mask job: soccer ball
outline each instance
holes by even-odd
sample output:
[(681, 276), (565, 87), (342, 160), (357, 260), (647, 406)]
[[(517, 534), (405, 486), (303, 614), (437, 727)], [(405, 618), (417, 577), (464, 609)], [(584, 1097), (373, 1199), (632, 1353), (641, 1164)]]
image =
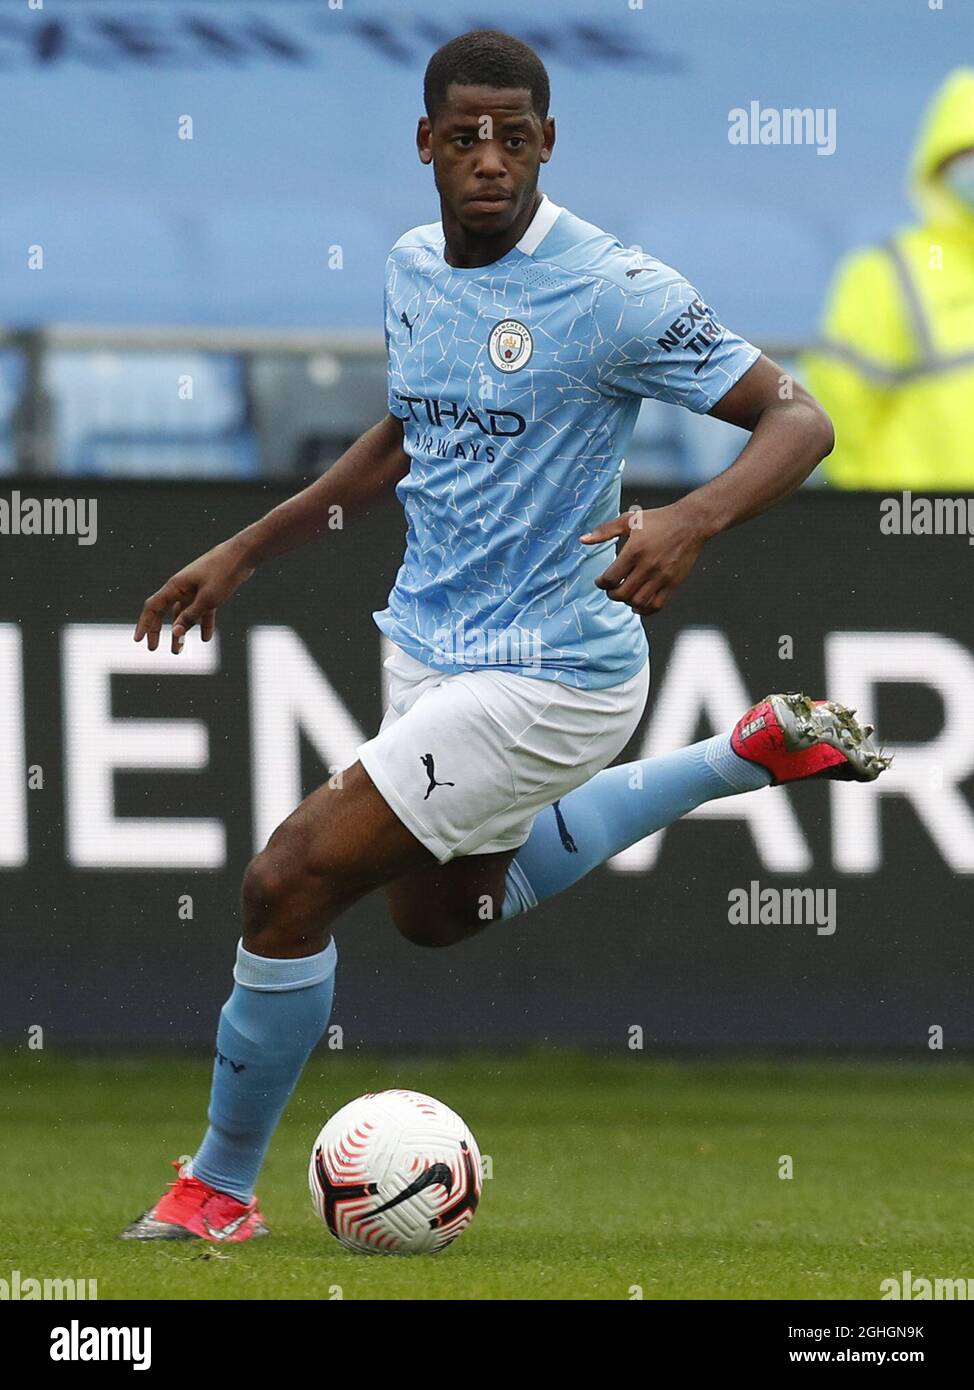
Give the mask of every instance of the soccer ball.
[(314, 1208), (328, 1229), (347, 1249), (370, 1254), (432, 1254), (454, 1241), (472, 1220), (482, 1190), (482, 1163), (477, 1143), (461, 1117), (436, 1099), (414, 1091), (395, 1089), (362, 1096), (336, 1112), (322, 1128), (313, 1146), (309, 1168), (309, 1185)]

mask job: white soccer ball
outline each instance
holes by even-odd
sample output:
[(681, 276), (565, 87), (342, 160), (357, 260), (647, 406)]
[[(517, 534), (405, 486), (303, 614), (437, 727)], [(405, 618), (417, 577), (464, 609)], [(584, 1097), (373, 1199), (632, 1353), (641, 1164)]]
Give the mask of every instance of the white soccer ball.
[(455, 1240), (472, 1220), (482, 1191), (482, 1163), (477, 1143), (461, 1117), (438, 1100), (417, 1092), (395, 1089), (359, 1097), (334, 1114), (322, 1128), (313, 1146), (309, 1168), (309, 1186), (315, 1210), (328, 1229), (347, 1249), (370, 1254), (416, 1254), (436, 1252)]

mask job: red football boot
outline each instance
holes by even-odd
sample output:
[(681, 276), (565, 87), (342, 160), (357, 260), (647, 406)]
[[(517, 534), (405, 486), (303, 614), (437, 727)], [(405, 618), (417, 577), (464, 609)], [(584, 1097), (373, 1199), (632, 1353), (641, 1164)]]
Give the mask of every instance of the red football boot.
[(154, 1207), (141, 1215), (122, 1232), (121, 1239), (144, 1240), (182, 1240), (201, 1239), (218, 1243), (237, 1243), (270, 1234), (258, 1208), (256, 1197), (248, 1204), (214, 1189), (185, 1171), (188, 1160), (174, 1160), (172, 1166), (178, 1170), (178, 1176)]
[(876, 779), (892, 762), (872, 742), (873, 727), (861, 727), (854, 718), (855, 711), (828, 700), (813, 700), (800, 693), (771, 694), (752, 707), (737, 724), (731, 734), (731, 745), (737, 755), (768, 768), (775, 784), (816, 777), (867, 782)]

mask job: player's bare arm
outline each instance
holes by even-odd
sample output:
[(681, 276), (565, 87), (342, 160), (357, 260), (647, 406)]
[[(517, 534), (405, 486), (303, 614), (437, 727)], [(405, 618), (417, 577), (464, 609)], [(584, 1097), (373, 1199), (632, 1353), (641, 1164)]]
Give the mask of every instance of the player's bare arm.
[[(708, 413), (751, 432), (751, 438), (735, 462), (723, 473), (668, 507), (626, 513), (580, 538), (588, 545), (623, 536), (629, 537), (612, 565), (596, 581), (613, 598), (647, 617), (662, 609), (692, 570), (705, 543), (724, 530), (764, 512), (798, 488), (833, 447), (834, 435), (829, 417), (809, 393), (764, 354)], [(789, 382), (788, 399), (782, 399), (781, 382)]]
[(167, 612), (172, 612), (172, 652), (179, 653), (188, 631), (199, 624), (204, 642), (214, 634), (217, 609), (229, 600), (262, 561), (288, 552), (319, 537), (328, 526), (334, 508), (341, 507), (343, 518), (352, 516), (391, 491), (409, 469), (409, 460), (403, 448), (403, 425), (390, 414), (364, 434), (319, 479), (250, 526), (184, 567), (145, 602), (135, 632), (136, 643), (146, 637), (149, 650), (156, 651)]

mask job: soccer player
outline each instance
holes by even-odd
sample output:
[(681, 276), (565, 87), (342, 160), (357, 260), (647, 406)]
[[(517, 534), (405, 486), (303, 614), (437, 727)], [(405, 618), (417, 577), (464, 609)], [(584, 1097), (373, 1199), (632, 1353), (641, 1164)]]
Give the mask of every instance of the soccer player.
[[(500, 32), (477, 30), (446, 43), (428, 63), (417, 142), (420, 161), (433, 167), (443, 221), (406, 232), (389, 254), (385, 290), (389, 413), (308, 488), (180, 571), (146, 602), (134, 635), (155, 651), (168, 612), (176, 653), (193, 627), (211, 639), (217, 611), (265, 560), (322, 536), (335, 505), (348, 517), (394, 487), (409, 521), (405, 558), (378, 626), (391, 642), (389, 711), (338, 787), (319, 787), (286, 819), (247, 868), (233, 990), (220, 1015), (207, 1133), (166, 1194), (123, 1233), (129, 1238), (241, 1241), (267, 1233), (253, 1188), (274, 1128), (330, 1016), (336, 960), (332, 925), (361, 896), (384, 887), (396, 927), (413, 943), (444, 947), (484, 928), (484, 903), (503, 922), (562, 891), (606, 859), (708, 800), (816, 775), (872, 780), (886, 763), (848, 710), (798, 695), (772, 695), (745, 713), (734, 730), (633, 768), (610, 766), (639, 724), (649, 689), (648, 653), (641, 617), (658, 612), (687, 577), (708, 538), (767, 509), (794, 490), (833, 446), (829, 418), (800, 386), (780, 394), (781, 369), (720, 323), (713, 310), (678, 273), (550, 202), (537, 185), (556, 143), (546, 70), (530, 47)], [(724, 474), (665, 508), (619, 515), (621, 461), (645, 395), (711, 414), (751, 432), (743, 452)]]

